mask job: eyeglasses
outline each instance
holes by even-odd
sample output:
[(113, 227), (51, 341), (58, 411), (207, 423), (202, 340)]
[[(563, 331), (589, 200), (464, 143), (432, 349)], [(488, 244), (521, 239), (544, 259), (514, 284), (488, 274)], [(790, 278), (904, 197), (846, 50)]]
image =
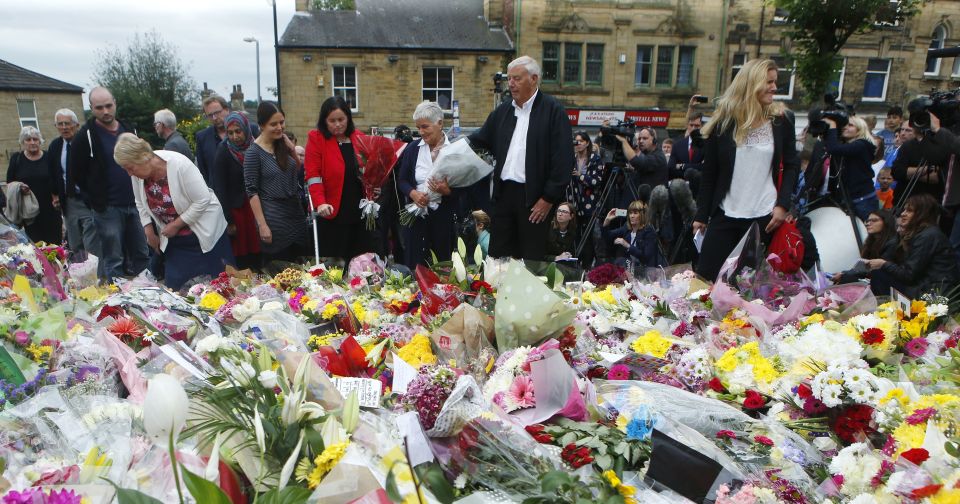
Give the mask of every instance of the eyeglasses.
[(55, 125), (57, 127), (68, 127), (73, 125), (76, 124), (72, 122), (60, 121), (61, 122), (56, 122)]
[(224, 110), (222, 108), (218, 110), (213, 112), (207, 113), (204, 114), (206, 118), (211, 119), (212, 119), (221, 114)]
[(569, 214), (570, 212), (569, 210), (565, 209), (559, 209), (555, 212), (558, 214), (562, 214), (561, 213), (565, 214)]

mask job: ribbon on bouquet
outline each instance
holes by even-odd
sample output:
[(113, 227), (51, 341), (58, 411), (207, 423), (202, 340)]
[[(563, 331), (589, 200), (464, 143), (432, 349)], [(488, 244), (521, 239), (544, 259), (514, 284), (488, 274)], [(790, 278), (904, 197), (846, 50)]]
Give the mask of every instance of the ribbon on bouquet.
[(368, 231), (375, 228), (376, 220), (379, 214), (380, 206), (376, 201), (364, 198), (360, 200), (359, 207), (362, 215), (366, 222)]

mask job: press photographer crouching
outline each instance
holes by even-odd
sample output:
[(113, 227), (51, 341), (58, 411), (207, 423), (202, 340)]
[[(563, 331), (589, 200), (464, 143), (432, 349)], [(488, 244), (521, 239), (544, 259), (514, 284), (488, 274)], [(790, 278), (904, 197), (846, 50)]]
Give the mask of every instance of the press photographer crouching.
[(862, 220), (866, 221), (872, 211), (879, 207), (879, 202), (874, 188), (872, 163), (876, 149), (875, 141), (865, 122), (857, 117), (850, 117), (845, 125), (839, 128), (835, 117), (824, 116), (822, 120), (826, 123), (829, 129), (824, 136), (824, 146), (826, 153), (830, 155), (830, 166), (831, 174), (836, 173), (839, 178), (839, 188), (848, 200), (855, 214)]

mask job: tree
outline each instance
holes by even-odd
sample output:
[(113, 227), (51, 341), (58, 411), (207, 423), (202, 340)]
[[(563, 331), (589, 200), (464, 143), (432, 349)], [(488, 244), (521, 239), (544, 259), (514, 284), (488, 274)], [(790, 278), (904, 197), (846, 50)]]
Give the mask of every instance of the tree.
[(315, 10), (355, 10), (355, 5), (354, 0), (312, 0), (312, 8)]
[(794, 51), (790, 56), (796, 65), (796, 75), (807, 93), (807, 98), (812, 102), (820, 99), (842, 66), (842, 60), (836, 56), (852, 35), (869, 31), (885, 25), (892, 26), (908, 19), (919, 11), (920, 0), (772, 0), (774, 5), (785, 10), (787, 21), (793, 26), (788, 35), (793, 39)]
[(110, 90), (116, 100), (118, 118), (133, 123), (141, 136), (159, 148), (164, 142), (156, 135), (152, 126), (154, 112), (168, 107), (180, 120), (190, 118), (198, 114), (200, 98), (198, 86), (189, 75), (189, 66), (181, 61), (176, 47), (164, 40), (158, 32), (151, 31), (144, 34), (136, 34), (124, 49), (114, 46), (98, 51), (96, 69), (93, 76), (94, 81)]

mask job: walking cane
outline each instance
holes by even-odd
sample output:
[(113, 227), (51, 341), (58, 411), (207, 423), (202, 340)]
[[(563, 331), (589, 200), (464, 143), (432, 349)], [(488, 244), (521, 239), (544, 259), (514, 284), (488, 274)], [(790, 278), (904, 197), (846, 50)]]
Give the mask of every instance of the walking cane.
[(315, 211), (312, 201), (312, 197), (308, 188), (307, 193), (309, 208), (311, 223), (312, 221), (313, 238), (315, 257), (315, 266), (320, 266), (319, 255), (318, 235), (317, 224), (317, 217), (318, 215)]

